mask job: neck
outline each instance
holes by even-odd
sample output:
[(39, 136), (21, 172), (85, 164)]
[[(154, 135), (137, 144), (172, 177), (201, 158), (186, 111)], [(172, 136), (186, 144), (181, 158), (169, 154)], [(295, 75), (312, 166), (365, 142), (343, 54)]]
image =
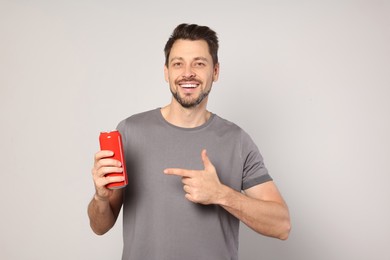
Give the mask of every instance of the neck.
[(162, 116), (170, 123), (176, 126), (186, 128), (192, 128), (200, 126), (207, 122), (211, 115), (211, 113), (206, 110), (206, 105), (200, 104), (193, 108), (184, 108), (179, 104), (174, 102), (170, 102), (172, 103), (166, 106), (161, 109)]

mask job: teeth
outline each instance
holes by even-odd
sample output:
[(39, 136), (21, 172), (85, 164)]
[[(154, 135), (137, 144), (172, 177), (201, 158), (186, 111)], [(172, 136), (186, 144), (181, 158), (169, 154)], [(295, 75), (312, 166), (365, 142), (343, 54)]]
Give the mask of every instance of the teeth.
[(184, 88), (194, 88), (198, 86), (197, 84), (181, 84), (180, 86)]

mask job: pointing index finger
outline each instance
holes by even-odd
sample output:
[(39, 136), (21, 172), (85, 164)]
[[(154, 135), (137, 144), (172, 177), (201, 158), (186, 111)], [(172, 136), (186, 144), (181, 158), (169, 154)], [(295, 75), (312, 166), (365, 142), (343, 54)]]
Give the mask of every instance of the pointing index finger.
[(193, 177), (193, 171), (184, 169), (176, 168), (168, 168), (163, 171), (163, 173), (169, 175), (174, 175), (184, 177)]

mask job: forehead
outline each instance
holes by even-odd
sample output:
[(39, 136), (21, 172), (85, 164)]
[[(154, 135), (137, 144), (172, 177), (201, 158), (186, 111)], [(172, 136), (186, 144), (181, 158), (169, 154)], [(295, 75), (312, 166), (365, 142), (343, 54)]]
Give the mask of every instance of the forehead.
[(174, 59), (175, 58), (187, 58), (202, 57), (207, 59), (211, 59), (207, 42), (203, 40), (185, 40), (181, 39), (176, 41), (175, 42), (172, 47), (170, 54), (170, 60)]

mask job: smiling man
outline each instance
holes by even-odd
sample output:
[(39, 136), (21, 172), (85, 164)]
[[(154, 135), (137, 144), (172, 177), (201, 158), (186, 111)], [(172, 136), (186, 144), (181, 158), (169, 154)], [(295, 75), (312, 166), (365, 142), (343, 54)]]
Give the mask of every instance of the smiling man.
[(122, 181), (123, 177), (107, 177), (107, 173), (123, 171), (120, 162), (110, 159), (112, 151), (100, 151), (95, 154), (95, 161), (92, 171), (96, 192), (88, 207), (91, 228), (98, 234), (104, 234), (114, 225), (123, 205), (123, 252), (122, 259), (164, 259), (168, 260), (183, 259), (238, 259), (238, 234), (240, 221), (260, 234), (285, 240), (289, 236), (290, 224), (288, 208), (264, 165), (262, 157), (257, 147), (247, 133), (236, 125), (207, 110), (207, 104), (212, 85), (219, 77), (218, 40), (215, 32), (206, 26), (182, 24), (176, 28), (166, 44), (164, 73), (172, 94), (171, 102), (164, 107), (131, 116), (119, 123), (118, 127), (123, 139), (129, 183), (125, 189), (110, 190), (106, 188), (106, 184)]
[(212, 82), (218, 80), (219, 68), (219, 63), (214, 64), (212, 58), (208, 51), (207, 41), (201, 40), (177, 40), (172, 47), (167, 63), (164, 69), (166, 82), (169, 82), (171, 93), (178, 103), (185, 108), (193, 108), (200, 104), (207, 97), (211, 90)]

